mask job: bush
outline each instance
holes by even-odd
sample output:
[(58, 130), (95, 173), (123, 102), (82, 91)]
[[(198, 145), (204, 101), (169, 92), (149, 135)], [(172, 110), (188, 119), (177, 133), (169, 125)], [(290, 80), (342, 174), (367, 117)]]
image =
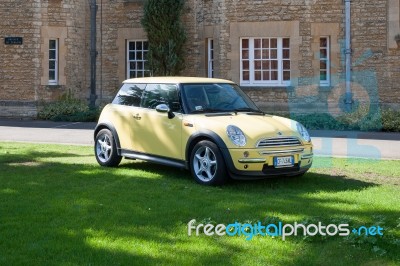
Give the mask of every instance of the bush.
[(337, 117), (333, 117), (330, 113), (302, 114), (291, 114), (289, 117), (303, 124), (307, 128), (311, 130), (346, 130), (369, 131), (377, 131), (400, 132), (400, 111), (396, 111), (391, 109), (372, 108), (367, 106), (361, 105), (354, 112), (343, 114)]
[(400, 132), (400, 111), (396, 111), (391, 109), (384, 109), (386, 110), (382, 110), (382, 129), (383, 131)]
[(84, 101), (76, 99), (72, 97), (68, 94), (67, 96), (64, 96), (59, 100), (55, 102), (43, 104), (41, 108), (39, 108), (38, 117), (39, 119), (57, 121), (82, 122), (86, 122), (97, 121), (100, 112), (99, 108), (91, 109), (88, 106)]

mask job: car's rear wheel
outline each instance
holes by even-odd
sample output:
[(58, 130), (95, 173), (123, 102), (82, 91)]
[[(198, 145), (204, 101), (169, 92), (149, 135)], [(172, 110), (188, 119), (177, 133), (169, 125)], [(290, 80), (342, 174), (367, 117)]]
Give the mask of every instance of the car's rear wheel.
[(118, 166), (121, 161), (122, 157), (118, 155), (117, 150), (117, 148), (111, 131), (107, 129), (101, 129), (96, 136), (95, 143), (95, 153), (96, 159), (99, 164), (103, 166), (112, 167)]
[(221, 153), (219, 149), (216, 144), (210, 141), (204, 140), (197, 143), (194, 147), (191, 153), (190, 168), (192, 175), (197, 182), (204, 185), (221, 185), (225, 183), (228, 179), (225, 163)]

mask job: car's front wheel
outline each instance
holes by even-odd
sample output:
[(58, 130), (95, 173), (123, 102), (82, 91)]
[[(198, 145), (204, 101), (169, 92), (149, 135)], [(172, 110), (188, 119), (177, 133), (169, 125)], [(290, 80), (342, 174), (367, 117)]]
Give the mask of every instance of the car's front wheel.
[(191, 173), (194, 178), (198, 183), (206, 185), (221, 185), (225, 183), (228, 179), (225, 163), (221, 153), (219, 149), (216, 144), (210, 141), (204, 140), (197, 143), (194, 147), (191, 153), (190, 167)]
[(121, 161), (122, 157), (118, 155), (117, 150), (117, 148), (111, 131), (107, 129), (101, 129), (96, 136), (95, 141), (95, 153), (96, 159), (99, 164), (103, 166), (113, 167), (118, 166)]

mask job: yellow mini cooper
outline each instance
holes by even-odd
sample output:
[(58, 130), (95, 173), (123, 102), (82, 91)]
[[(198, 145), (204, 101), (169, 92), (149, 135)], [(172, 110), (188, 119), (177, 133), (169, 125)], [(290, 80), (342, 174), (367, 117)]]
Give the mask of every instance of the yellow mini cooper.
[(307, 130), (298, 122), (282, 117), (269, 115), (262, 112), (236, 84), (228, 80), (186, 77), (150, 77), (125, 80), (114, 100), (103, 109), (94, 133), (95, 143), (95, 157), (101, 166), (117, 166), (123, 158), (144, 160), (191, 170), (192, 177), (199, 183), (207, 185), (220, 185), (226, 182), (230, 177), (234, 179), (254, 179), (278, 176), (301, 176), (311, 167), (313, 156), (313, 147)]

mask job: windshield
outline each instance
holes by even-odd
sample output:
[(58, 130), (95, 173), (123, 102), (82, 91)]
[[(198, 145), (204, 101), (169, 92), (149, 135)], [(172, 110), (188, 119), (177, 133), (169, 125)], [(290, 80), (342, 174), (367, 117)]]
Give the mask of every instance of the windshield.
[(228, 84), (221, 83), (217, 84), (182, 84), (182, 96), (188, 113), (224, 112), (237, 112), (241, 111), (248, 112), (261, 112), (245, 93), (235, 84)]

